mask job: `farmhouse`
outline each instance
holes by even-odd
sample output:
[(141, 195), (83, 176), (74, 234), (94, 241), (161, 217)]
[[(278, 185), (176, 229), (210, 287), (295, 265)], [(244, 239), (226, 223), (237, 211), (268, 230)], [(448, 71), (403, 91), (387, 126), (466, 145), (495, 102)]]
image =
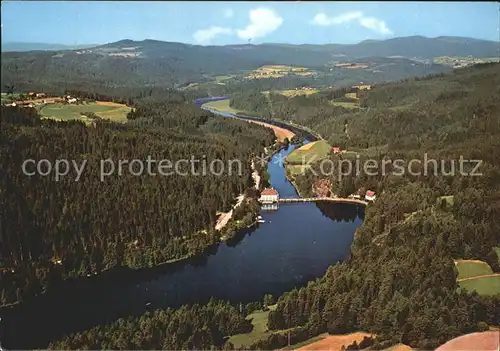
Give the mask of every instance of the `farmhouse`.
[(376, 197), (376, 195), (374, 191), (368, 190), (367, 189), (365, 196), (365, 200), (368, 201), (375, 201)]
[(278, 202), (279, 198), (279, 194), (278, 191), (273, 188), (265, 188), (261, 193), (261, 195), (259, 199), (259, 202), (264, 203), (273, 203)]
[(333, 154), (336, 154), (341, 153), (341, 148), (339, 147), (332, 147), (332, 148), (331, 150)]

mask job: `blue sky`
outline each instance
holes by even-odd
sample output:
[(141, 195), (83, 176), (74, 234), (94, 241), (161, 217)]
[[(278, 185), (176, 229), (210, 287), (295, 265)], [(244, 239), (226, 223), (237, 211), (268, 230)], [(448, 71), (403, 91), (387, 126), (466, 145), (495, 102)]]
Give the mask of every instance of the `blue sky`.
[(1, 10), (2, 28), (2, 41), (7, 42), (38, 42), (74, 45), (79, 44), (99, 44), (125, 39), (141, 40), (152, 39), (208, 45), (273, 42), (292, 43), (354, 43), (367, 39), (380, 39), (413, 35), (434, 36), (464, 36), (499, 41), (499, 5), (494, 2), (321, 2), (306, 1), (298, 2), (142, 2), (70, 1), (2, 1)]

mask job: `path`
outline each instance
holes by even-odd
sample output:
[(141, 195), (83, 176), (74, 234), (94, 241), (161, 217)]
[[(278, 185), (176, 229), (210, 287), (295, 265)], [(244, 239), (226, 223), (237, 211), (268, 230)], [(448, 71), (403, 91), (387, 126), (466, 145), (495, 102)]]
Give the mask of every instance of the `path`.
[(221, 230), (228, 222), (231, 218), (233, 213), (233, 210), (240, 206), (240, 205), (245, 197), (243, 196), (245, 195), (239, 195), (237, 198), (237, 202), (230, 211), (226, 213), (222, 213), (216, 224), (215, 229), (217, 230)]
[(366, 206), (369, 203), (366, 201), (355, 199), (348, 198), (332, 197), (317, 197), (315, 198), (280, 198), (279, 201), (281, 203), (307, 202), (325, 201), (334, 202), (349, 203), (362, 205)]
[(493, 273), (495, 274), (483, 275), (470, 277), (459, 279), (457, 279), (457, 282), (461, 282), (469, 280), (484, 278), (493, 277), (500, 277), (500, 273)]

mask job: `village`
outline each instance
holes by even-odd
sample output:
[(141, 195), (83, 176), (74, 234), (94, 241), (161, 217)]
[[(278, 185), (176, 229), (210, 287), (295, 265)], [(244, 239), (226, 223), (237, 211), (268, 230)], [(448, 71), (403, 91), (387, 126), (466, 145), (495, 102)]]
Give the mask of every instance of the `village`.
[(19, 94), (18, 99), (6, 104), (6, 106), (33, 107), (40, 105), (60, 103), (74, 104), (81, 100), (76, 98), (69, 95), (62, 97), (54, 97), (42, 92), (30, 92), (27, 94)]

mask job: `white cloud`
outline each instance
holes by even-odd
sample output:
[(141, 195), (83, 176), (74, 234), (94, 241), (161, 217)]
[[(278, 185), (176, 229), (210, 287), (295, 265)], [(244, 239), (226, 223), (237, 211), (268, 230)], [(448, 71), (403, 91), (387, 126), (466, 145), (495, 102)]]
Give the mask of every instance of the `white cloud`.
[(312, 24), (322, 26), (328, 26), (342, 24), (354, 21), (358, 21), (359, 24), (364, 27), (380, 34), (387, 35), (392, 35), (393, 33), (387, 26), (385, 22), (376, 18), (372, 17), (365, 17), (362, 12), (349, 12), (337, 16), (329, 17), (323, 13), (319, 13), (315, 16), (311, 22)]
[(242, 39), (248, 39), (262, 37), (266, 36), (274, 31), (283, 23), (283, 19), (276, 13), (272, 9), (264, 8), (257, 8), (252, 10), (251, 10), (249, 14), (250, 22), (245, 28), (237, 31), (237, 35)]
[(211, 27), (204, 29), (196, 31), (193, 35), (193, 38), (200, 44), (208, 44), (216, 37), (220, 35), (228, 34), (232, 34), (232, 29), (224, 27), (212, 26)]
[(312, 23), (317, 25), (324, 26), (328, 26), (336, 24), (340, 24), (352, 21), (352, 20), (359, 19), (363, 16), (361, 12), (351, 12), (343, 14), (342, 14), (338, 16), (330, 17), (323, 13), (319, 13), (313, 18)]
[(386, 25), (384, 21), (371, 17), (364, 17), (360, 19), (360, 24), (366, 28), (370, 29), (381, 34), (388, 35), (392, 35), (393, 33)]
[(224, 12), (224, 17), (228, 18), (232, 18), (234, 15), (234, 11), (231, 9), (226, 9)]

